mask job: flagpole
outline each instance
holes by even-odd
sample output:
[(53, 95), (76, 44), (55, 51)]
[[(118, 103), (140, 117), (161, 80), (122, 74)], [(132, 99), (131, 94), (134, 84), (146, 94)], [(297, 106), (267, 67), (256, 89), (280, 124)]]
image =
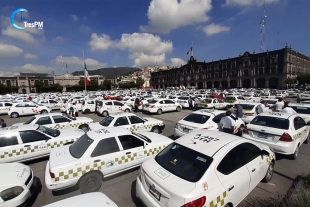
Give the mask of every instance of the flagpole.
[(84, 53), (84, 49), (83, 51), (83, 58), (84, 68), (83, 73), (84, 71), (84, 83), (85, 87), (84, 98), (86, 95), (86, 83), (85, 70), (85, 66)]
[(193, 40), (192, 43), (192, 56), (194, 56), (193, 47)]
[(64, 66), (63, 57), (61, 56), (62, 61), (63, 71), (64, 73)]

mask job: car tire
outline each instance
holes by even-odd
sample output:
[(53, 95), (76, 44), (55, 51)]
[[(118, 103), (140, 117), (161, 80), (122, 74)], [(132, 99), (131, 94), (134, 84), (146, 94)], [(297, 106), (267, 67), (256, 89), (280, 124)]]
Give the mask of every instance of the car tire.
[(84, 131), (85, 133), (89, 131), (89, 127), (86, 125), (82, 125), (78, 128)]
[(98, 172), (90, 172), (86, 174), (80, 179), (78, 184), (81, 192), (83, 194), (93, 192), (95, 192), (99, 190), (102, 184), (102, 175)]
[(296, 160), (298, 156), (299, 148), (299, 144), (296, 148), (295, 152), (291, 155), (292, 160)]
[(160, 128), (158, 126), (154, 126), (151, 130), (151, 132), (155, 133), (160, 134), (161, 132)]
[(47, 110), (43, 110), (42, 109), (41, 114), (47, 114), (49, 112)]
[(90, 109), (85, 109), (84, 112), (84, 114), (90, 114)]
[(309, 133), (305, 141), (303, 142), (306, 144), (310, 143), (309, 142), (309, 139), (310, 133)]
[(263, 182), (268, 183), (271, 181), (274, 171), (274, 165), (275, 165), (273, 161), (272, 161), (268, 167), (265, 177), (264, 176)]
[(127, 108), (126, 110), (125, 108), (125, 112), (129, 113), (130, 111), (131, 110)]
[(162, 110), (160, 109), (158, 109), (157, 114), (160, 115), (162, 114)]
[(16, 112), (12, 112), (14, 113), (11, 113), (10, 117), (11, 115), (11, 118), (18, 118), (19, 116), (20, 115)]
[(105, 117), (109, 115), (110, 114), (106, 111), (103, 111), (102, 114), (103, 117)]
[(177, 112), (180, 112), (181, 111), (181, 107), (178, 106), (176, 109)]

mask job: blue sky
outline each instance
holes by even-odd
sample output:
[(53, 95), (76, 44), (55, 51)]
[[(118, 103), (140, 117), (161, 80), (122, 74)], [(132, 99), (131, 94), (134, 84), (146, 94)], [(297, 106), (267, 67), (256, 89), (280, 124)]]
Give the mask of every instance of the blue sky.
[[(48, 0), (6, 0), (0, 2), (1, 31), (0, 38), (0, 75), (11, 75), (18, 72), (55, 72), (55, 74), (63, 74), (62, 60), (67, 63), (69, 72), (83, 69), (83, 49), (85, 54), (85, 59), (88, 69), (96, 69), (102, 67), (127, 66), (135, 66), (141, 68), (157, 65), (162, 66), (179, 66), (187, 61), (189, 57), (186, 53), (194, 42), (194, 56), (200, 61), (209, 61), (234, 57), (246, 51), (259, 52), (260, 46), (260, 19), (263, 13), (263, 0), (120, 0), (64, 0), (60, 1)], [(266, 51), (284, 47), (286, 43), (296, 50), (310, 57), (310, 27), (308, 22), (310, 18), (309, 7), (310, 9), (310, 0), (266, 0), (266, 36), (265, 45)], [(10, 18), (13, 11), (18, 8), (24, 8), (29, 11), (23, 14), (27, 22), (44, 21), (43, 30), (33, 29), (18, 30), (11, 25)], [(19, 14), (15, 18), (19, 26), (24, 25), (18, 20)]]

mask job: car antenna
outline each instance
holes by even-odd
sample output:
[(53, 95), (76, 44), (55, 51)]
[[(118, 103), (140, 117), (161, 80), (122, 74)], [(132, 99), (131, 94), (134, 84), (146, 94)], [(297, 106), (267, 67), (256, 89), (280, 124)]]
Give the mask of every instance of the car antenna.
[(196, 144), (196, 142), (191, 139), (190, 140), (194, 143), (192, 144)]

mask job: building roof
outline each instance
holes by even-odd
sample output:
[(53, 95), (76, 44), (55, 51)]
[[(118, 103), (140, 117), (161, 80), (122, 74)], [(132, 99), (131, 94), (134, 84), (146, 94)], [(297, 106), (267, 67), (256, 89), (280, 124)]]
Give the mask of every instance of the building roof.
[(47, 73), (22, 73), (21, 71), (20, 76), (21, 76), (25, 77), (23, 76), (34, 77), (47, 77), (51, 75)]

